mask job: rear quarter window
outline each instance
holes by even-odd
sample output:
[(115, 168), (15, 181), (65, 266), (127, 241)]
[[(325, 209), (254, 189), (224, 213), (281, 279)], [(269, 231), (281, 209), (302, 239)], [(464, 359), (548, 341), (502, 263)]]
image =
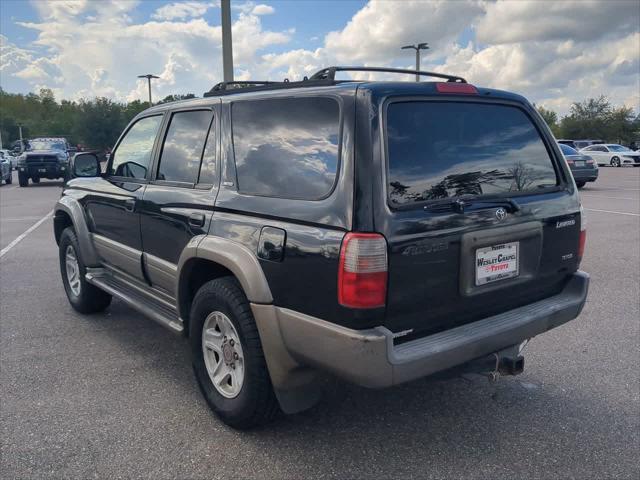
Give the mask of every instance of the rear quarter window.
[(236, 102), (232, 106), (232, 129), (238, 188), (238, 192), (256, 195), (311, 200), (316, 200), (327, 196), (333, 188), (337, 175), (339, 155), (340, 115), (339, 103), (334, 99), (326, 97), (286, 98)]
[(505, 105), (458, 102), (411, 102), (392, 102), (387, 107), (386, 124), (388, 167), (388, 191), (391, 204), (402, 205), (464, 195), (490, 195), (537, 191), (543, 188), (556, 186), (558, 182), (555, 168), (539, 133), (527, 115), (519, 108)]

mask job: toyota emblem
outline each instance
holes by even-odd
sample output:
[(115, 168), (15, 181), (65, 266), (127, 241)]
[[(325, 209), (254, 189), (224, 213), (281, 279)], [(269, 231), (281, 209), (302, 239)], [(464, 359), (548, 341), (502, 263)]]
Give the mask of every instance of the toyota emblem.
[(507, 214), (506, 210), (503, 208), (498, 208), (495, 212), (495, 214), (496, 218), (500, 221), (504, 220), (506, 218)]

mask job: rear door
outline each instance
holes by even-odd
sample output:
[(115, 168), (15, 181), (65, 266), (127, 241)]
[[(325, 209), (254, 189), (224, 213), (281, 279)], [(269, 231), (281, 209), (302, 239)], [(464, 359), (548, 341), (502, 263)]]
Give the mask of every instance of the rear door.
[(217, 151), (218, 147), (216, 117), (212, 108), (173, 111), (168, 119), (158, 159), (151, 182), (147, 186), (140, 206), (142, 241), (144, 253), (143, 262), (148, 279), (153, 286), (174, 297), (175, 293), (178, 260), (187, 243), (194, 237), (208, 232), (218, 187)]
[(389, 273), (386, 324), (393, 332), (410, 331), (423, 334), (443, 330), (523, 305), (559, 292), (568, 271), (575, 271), (579, 234), (578, 204), (554, 142), (550, 136), (545, 141), (532, 118), (533, 112), (511, 102), (396, 99), (387, 102), (383, 107), (386, 165), (386, 189), (375, 212), (375, 229), (385, 235), (389, 246)]

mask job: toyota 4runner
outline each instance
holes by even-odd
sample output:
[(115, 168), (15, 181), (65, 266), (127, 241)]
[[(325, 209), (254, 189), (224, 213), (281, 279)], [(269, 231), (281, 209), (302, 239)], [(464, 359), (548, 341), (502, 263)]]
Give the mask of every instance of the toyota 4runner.
[[(267, 421), (279, 411), (296, 412), (312, 406), (319, 396), (317, 376), (321, 370), (366, 387), (387, 387), (439, 372), (477, 371), (497, 376), (521, 373), (524, 365), (522, 349), (527, 340), (576, 318), (586, 302), (589, 276), (578, 270), (585, 246), (585, 222), (572, 174), (546, 124), (527, 100), (516, 94), (473, 86), (460, 77), (425, 72), (357, 67), (330, 67), (301, 82), (239, 82), (218, 84), (203, 98), (155, 106), (138, 115), (119, 138), (103, 174), (94, 154), (77, 154), (72, 162), (72, 176), (55, 207), (54, 227), (64, 288), (72, 306), (81, 313), (101, 312), (115, 296), (173, 331), (189, 337), (195, 376), (210, 407), (228, 424), (241, 429)], [(344, 70), (414, 73), (439, 79), (430, 83), (335, 81), (336, 73)]]

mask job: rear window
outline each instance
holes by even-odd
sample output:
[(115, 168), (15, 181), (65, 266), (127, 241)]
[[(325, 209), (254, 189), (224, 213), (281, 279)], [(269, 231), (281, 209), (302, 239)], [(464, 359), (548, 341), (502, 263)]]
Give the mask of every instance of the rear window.
[(563, 144), (559, 144), (563, 154), (566, 155), (579, 155), (579, 153), (574, 149), (567, 145)]
[(465, 195), (490, 195), (533, 191), (557, 185), (557, 177), (552, 161), (538, 132), (525, 113), (518, 108), (509, 106), (459, 102), (414, 102), (392, 102), (387, 109), (388, 187), (391, 202), (400, 205)]
[(238, 186), (238, 190), (243, 193), (267, 196), (313, 200), (325, 197), (332, 190), (338, 169), (340, 120), (339, 105), (335, 99), (322, 97), (308, 98), (288, 98), (237, 102), (232, 105), (232, 128)]

